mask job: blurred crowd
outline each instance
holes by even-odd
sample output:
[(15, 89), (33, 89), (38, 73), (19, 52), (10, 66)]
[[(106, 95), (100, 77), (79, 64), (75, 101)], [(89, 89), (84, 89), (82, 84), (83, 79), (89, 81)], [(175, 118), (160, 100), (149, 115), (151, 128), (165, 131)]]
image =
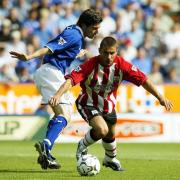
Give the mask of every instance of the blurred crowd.
[(103, 15), (104, 19), (101, 25), (98, 36), (92, 40), (87, 39), (85, 45), (88, 52), (84, 59), (77, 59), (71, 66), (68, 72), (89, 57), (97, 55), (100, 42), (103, 37), (111, 35), (115, 37), (119, 43), (118, 54), (122, 56), (128, 61), (140, 68), (155, 84), (170, 83), (180, 83), (180, 7), (178, 0), (96, 0), (14, 0), (1, 0), (0, 3), (0, 82), (30, 83), (33, 82), (33, 74), (37, 68), (41, 65), (42, 59), (34, 59), (28, 62), (24, 62), (13, 59), (9, 56), (9, 51), (16, 51), (30, 54), (42, 47), (50, 40), (58, 35), (67, 25), (76, 24), (78, 18), (82, 11), (90, 7), (101, 11)]

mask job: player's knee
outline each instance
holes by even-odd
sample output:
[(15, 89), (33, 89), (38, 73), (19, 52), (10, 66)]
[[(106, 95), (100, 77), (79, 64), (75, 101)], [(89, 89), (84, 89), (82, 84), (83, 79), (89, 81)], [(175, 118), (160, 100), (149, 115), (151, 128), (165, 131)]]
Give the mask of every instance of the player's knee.
[(96, 131), (97, 134), (99, 138), (102, 138), (106, 136), (108, 132), (108, 127), (104, 126), (106, 127), (99, 127)]
[(71, 114), (70, 111), (66, 111), (66, 109), (60, 106), (56, 108), (53, 108), (53, 110), (55, 114), (56, 118), (57, 116), (61, 116), (63, 117), (68, 121), (66, 122), (70, 122), (71, 118)]

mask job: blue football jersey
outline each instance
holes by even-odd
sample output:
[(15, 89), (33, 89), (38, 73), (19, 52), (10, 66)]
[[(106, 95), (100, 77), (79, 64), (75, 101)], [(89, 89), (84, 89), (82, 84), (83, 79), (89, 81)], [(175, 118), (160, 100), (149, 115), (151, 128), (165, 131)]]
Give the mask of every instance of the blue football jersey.
[(73, 60), (75, 59), (77, 55), (83, 47), (84, 43), (84, 38), (81, 30), (79, 26), (75, 25), (73, 25), (66, 27), (65, 30), (54, 39), (49, 42), (44, 46), (47, 47), (53, 52), (52, 54), (48, 54), (44, 56), (43, 63), (48, 63), (54, 66), (55, 66), (65, 74), (66, 68), (68, 68)]

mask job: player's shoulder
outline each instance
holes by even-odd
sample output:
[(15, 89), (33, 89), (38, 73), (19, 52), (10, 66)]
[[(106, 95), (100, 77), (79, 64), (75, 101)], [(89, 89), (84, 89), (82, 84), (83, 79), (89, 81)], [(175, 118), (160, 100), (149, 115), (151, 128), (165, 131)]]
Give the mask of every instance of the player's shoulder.
[(98, 64), (98, 56), (93, 56), (95, 57), (92, 57), (86, 60), (86, 63), (85, 61), (84, 65), (89, 67), (89, 68), (93, 66), (93, 67)]
[(115, 61), (119, 68), (122, 69), (127, 68), (128, 65), (129, 67), (129, 62), (126, 60), (121, 56), (116, 55), (118, 56), (115, 57)]
[(115, 60), (115, 61), (122, 62), (126, 61), (122, 56), (116, 55)]
[(122, 56), (116, 55), (115, 59), (116, 65), (117, 63), (120, 67), (125, 61), (125, 60)]
[(82, 34), (78, 26), (76, 25), (69, 25), (71, 26), (67, 26), (62, 33), (63, 35), (70, 36), (72, 38), (82, 38)]
[(92, 57), (89, 59), (90, 63), (94, 64), (98, 64), (98, 60), (99, 56), (96, 56)]

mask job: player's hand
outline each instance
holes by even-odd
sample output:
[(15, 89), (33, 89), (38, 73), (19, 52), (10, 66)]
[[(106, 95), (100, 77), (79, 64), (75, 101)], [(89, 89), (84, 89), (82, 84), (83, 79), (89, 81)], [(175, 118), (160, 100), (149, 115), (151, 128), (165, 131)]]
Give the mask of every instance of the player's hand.
[(79, 53), (76, 57), (76, 58), (80, 58), (84, 56), (88, 51), (85, 49), (81, 49)]
[(172, 102), (169, 100), (165, 98), (160, 98), (159, 101), (161, 105), (165, 107), (167, 111), (168, 111), (172, 110), (173, 106)]
[(59, 103), (59, 98), (60, 100), (59, 96), (55, 95), (49, 99), (49, 105), (51, 105), (53, 107), (58, 105)]
[(26, 54), (20, 53), (13, 51), (8, 52), (10, 53), (12, 58), (16, 58), (22, 61), (28, 61), (28, 56)]

